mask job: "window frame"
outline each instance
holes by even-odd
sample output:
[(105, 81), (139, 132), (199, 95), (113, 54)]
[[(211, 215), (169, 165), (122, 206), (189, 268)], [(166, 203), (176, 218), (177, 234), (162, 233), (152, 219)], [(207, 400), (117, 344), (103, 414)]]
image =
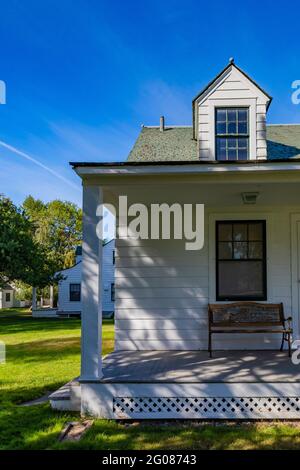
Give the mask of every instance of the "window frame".
[[(250, 106), (244, 105), (239, 106), (214, 106), (214, 125), (215, 147), (215, 159), (222, 162), (231, 161), (237, 161), (235, 162), (244, 161), (248, 161), (250, 158)], [(245, 134), (232, 133), (218, 134), (217, 129), (217, 123), (218, 125), (217, 116), (217, 112), (220, 110), (226, 110), (224, 111), (233, 110), (247, 110), (247, 133)], [(222, 139), (226, 140), (231, 139), (229, 138), (236, 140), (245, 138), (247, 141), (247, 158), (239, 160), (238, 158), (232, 159), (227, 158), (224, 160), (218, 158), (218, 139)], [(228, 119), (226, 119), (225, 123), (228, 123)], [(226, 152), (226, 157), (228, 157), (228, 152)], [(236, 147), (237, 151), (239, 147)]]
[[(72, 302), (80, 302), (81, 300), (81, 283), (70, 283), (69, 286), (69, 301)], [(73, 292), (79, 292), (79, 299), (73, 299), (71, 294), (75, 293)], [(79, 286), (79, 290), (77, 291), (73, 291), (71, 290), (71, 286)]]
[(5, 302), (6, 302), (10, 303), (11, 301), (11, 292), (5, 292)]
[(110, 288), (111, 292), (111, 302), (115, 302), (115, 283), (111, 283), (111, 290)]
[[(263, 301), (267, 300), (267, 249), (266, 226), (266, 220), (261, 219), (257, 220), (219, 220), (215, 222), (215, 247), (216, 291), (216, 301)], [(261, 223), (262, 225), (262, 259), (251, 258), (227, 259), (219, 260), (219, 244), (218, 229), (219, 225), (250, 224)], [(219, 294), (219, 261), (242, 262), (261, 261), (262, 263), (263, 294), (260, 296), (254, 295), (256, 296), (247, 295), (243, 296), (239, 295), (229, 295), (227, 296)], [(247, 238), (247, 244), (249, 241)]]

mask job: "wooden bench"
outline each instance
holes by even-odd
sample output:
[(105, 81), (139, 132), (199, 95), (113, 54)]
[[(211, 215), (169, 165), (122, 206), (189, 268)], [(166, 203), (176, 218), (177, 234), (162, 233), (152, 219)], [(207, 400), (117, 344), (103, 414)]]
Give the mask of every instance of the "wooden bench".
[(208, 304), (208, 320), (209, 324), (208, 347), (210, 357), (212, 357), (212, 334), (222, 333), (241, 334), (276, 333), (282, 335), (282, 338), (280, 350), (283, 351), (284, 342), (288, 341), (288, 348), (289, 356), (291, 356), (291, 336), (292, 332), (291, 323), (292, 317), (284, 319), (284, 313), (283, 304), (271, 304), (252, 302), (238, 302), (227, 304)]

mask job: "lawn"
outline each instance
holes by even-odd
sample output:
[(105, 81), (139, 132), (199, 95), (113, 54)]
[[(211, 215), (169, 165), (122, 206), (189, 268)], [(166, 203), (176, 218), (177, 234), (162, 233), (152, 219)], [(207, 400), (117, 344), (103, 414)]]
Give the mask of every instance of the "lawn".
[[(79, 374), (80, 348), (80, 319), (33, 319), (26, 309), (0, 311), (0, 340), (6, 343), (7, 359), (6, 364), (0, 364), (0, 449), (132, 449), (300, 449), (300, 425), (296, 424), (265, 423), (251, 424), (204, 424), (199, 422), (155, 423), (134, 423), (130, 425), (120, 424), (112, 421), (96, 420), (90, 429), (79, 442), (58, 443), (58, 436), (67, 422), (81, 419), (77, 413), (54, 412), (47, 403), (33, 406), (20, 406), (23, 402), (37, 398), (55, 389)], [(113, 321), (105, 320), (103, 327), (103, 349), (105, 354), (113, 349)]]

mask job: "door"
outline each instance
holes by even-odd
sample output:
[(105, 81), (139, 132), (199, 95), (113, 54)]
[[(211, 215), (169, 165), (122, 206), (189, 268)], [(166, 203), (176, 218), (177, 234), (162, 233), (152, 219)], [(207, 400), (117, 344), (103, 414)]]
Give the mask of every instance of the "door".
[(300, 339), (300, 334), (299, 330), (300, 324), (300, 263), (300, 214), (292, 214), (291, 219), (291, 257), (292, 279), (292, 312), (285, 312), (286, 316), (292, 315), (293, 319), (293, 331), (294, 329), (293, 339)]

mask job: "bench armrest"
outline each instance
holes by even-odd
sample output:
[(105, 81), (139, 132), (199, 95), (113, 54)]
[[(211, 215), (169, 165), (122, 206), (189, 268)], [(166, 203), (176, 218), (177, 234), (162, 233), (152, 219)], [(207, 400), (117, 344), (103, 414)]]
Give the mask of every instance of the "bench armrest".
[(288, 323), (287, 324), (288, 329), (291, 329), (292, 325), (292, 317), (290, 316), (286, 318), (284, 318), (284, 322)]

